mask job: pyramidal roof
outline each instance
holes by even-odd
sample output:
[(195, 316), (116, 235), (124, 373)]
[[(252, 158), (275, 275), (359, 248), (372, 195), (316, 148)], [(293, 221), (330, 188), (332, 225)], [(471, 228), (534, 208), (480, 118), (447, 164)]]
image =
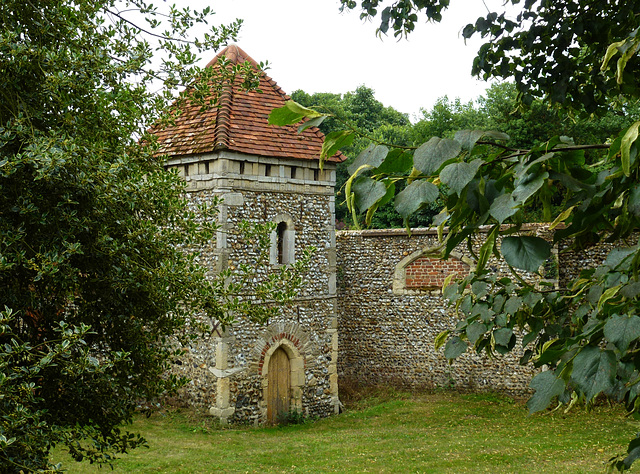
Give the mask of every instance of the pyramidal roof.
[[(240, 85), (243, 79), (237, 76), (233, 85), (225, 89), (220, 96), (219, 107), (212, 107), (203, 112), (199, 105), (187, 102), (173, 124), (163, 128), (157, 128), (151, 131), (158, 137), (160, 148), (159, 153), (174, 156), (199, 154), (222, 150), (227, 150), (254, 155), (283, 158), (313, 160), (319, 160), (324, 135), (314, 126), (299, 134), (296, 126), (281, 127), (268, 124), (268, 116), (274, 108), (282, 107), (289, 98), (275, 82), (263, 72), (260, 72), (259, 85), (261, 92), (241, 90)], [(249, 61), (257, 71), (257, 63), (236, 45), (231, 45), (219, 53), (208, 65), (215, 67), (221, 55), (234, 64)], [(327, 161), (340, 162), (347, 158), (339, 152)]]

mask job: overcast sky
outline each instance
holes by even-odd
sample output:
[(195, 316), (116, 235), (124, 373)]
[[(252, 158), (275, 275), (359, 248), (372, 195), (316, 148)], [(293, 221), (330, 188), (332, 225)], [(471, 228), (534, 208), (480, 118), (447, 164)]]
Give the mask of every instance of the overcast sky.
[[(270, 69), (266, 72), (289, 94), (298, 89), (311, 93), (318, 92), (346, 93), (363, 84), (375, 90), (375, 97), (383, 103), (411, 116), (419, 113), (420, 108), (430, 109), (439, 97), (446, 95), (451, 99), (458, 97), (466, 102), (481, 95), (488, 85), (471, 77), (470, 72), (473, 58), (480, 44), (479, 40), (464, 42), (461, 33), (463, 27), (488, 11), (484, 4), (500, 6), (501, 0), (475, 0), (453, 1), (450, 9), (445, 12), (443, 22), (439, 24), (421, 22), (407, 39), (397, 40), (391, 35), (380, 40), (375, 34), (377, 23), (360, 20), (358, 11), (339, 13), (339, 0), (221, 0), (208, 3), (216, 13), (213, 17), (215, 24), (226, 23), (236, 18), (244, 19), (244, 24), (237, 44), (256, 61), (269, 61)], [(207, 5), (201, 0), (192, 0), (191, 5), (200, 7)], [(203, 58), (204, 64), (212, 58), (208, 57)]]

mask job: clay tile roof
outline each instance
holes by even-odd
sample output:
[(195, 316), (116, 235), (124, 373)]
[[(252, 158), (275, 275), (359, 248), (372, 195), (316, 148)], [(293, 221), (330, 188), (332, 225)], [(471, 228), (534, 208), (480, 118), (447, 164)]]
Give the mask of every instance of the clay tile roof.
[[(253, 91), (247, 92), (240, 89), (241, 78), (237, 77), (233, 86), (225, 88), (220, 98), (219, 107), (212, 107), (202, 113), (199, 105), (187, 103), (176, 119), (175, 123), (164, 128), (155, 128), (151, 131), (157, 136), (160, 147), (159, 153), (174, 156), (198, 154), (224, 149), (247, 154), (283, 158), (315, 160), (319, 158), (324, 136), (317, 128), (312, 127), (299, 134), (296, 126), (281, 127), (268, 124), (268, 116), (272, 109), (283, 106), (288, 97), (272, 78), (261, 72), (259, 88), (261, 92)], [(217, 68), (218, 58), (223, 56), (229, 61), (236, 64), (249, 61), (257, 71), (257, 63), (236, 45), (231, 45), (219, 53), (208, 65)], [(340, 162), (347, 158), (338, 152), (327, 161)]]

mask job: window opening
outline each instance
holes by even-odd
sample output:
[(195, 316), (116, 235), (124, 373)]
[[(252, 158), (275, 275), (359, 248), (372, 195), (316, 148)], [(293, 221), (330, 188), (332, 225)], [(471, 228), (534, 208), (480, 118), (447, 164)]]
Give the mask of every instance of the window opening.
[(297, 171), (297, 167), (293, 166), (291, 168), (291, 179), (296, 179)]
[(272, 165), (270, 164), (266, 164), (265, 167), (265, 176), (271, 176), (271, 171)]
[(245, 174), (245, 162), (243, 161), (239, 163), (239, 174)]
[(313, 172), (313, 180), (315, 181), (319, 181), (319, 171), (318, 169), (314, 169)]
[(287, 225), (284, 221), (277, 224), (277, 256), (278, 264), (283, 264), (285, 259), (284, 251), (285, 233), (287, 229)]

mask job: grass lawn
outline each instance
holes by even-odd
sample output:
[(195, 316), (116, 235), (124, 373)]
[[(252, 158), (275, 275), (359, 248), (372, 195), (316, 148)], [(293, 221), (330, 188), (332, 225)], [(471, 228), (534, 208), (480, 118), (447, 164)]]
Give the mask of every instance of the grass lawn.
[[(627, 442), (640, 428), (638, 422), (624, 417), (623, 407), (603, 404), (587, 412), (578, 408), (565, 415), (564, 411), (528, 416), (524, 402), (492, 394), (474, 395), (441, 392), (417, 396), (401, 395), (365, 399), (341, 415), (300, 425), (263, 428), (218, 428), (207, 418), (197, 417), (187, 412), (174, 411), (136, 418), (133, 429), (145, 435), (150, 447), (137, 449), (113, 463), (114, 473), (199, 473), (220, 472), (279, 473), (283, 472), (464, 473), (468, 472), (515, 473), (574, 473), (603, 472), (608, 458), (626, 451)], [(109, 473), (111, 469), (75, 463), (61, 450), (56, 450), (54, 460), (63, 462), (69, 473)]]

